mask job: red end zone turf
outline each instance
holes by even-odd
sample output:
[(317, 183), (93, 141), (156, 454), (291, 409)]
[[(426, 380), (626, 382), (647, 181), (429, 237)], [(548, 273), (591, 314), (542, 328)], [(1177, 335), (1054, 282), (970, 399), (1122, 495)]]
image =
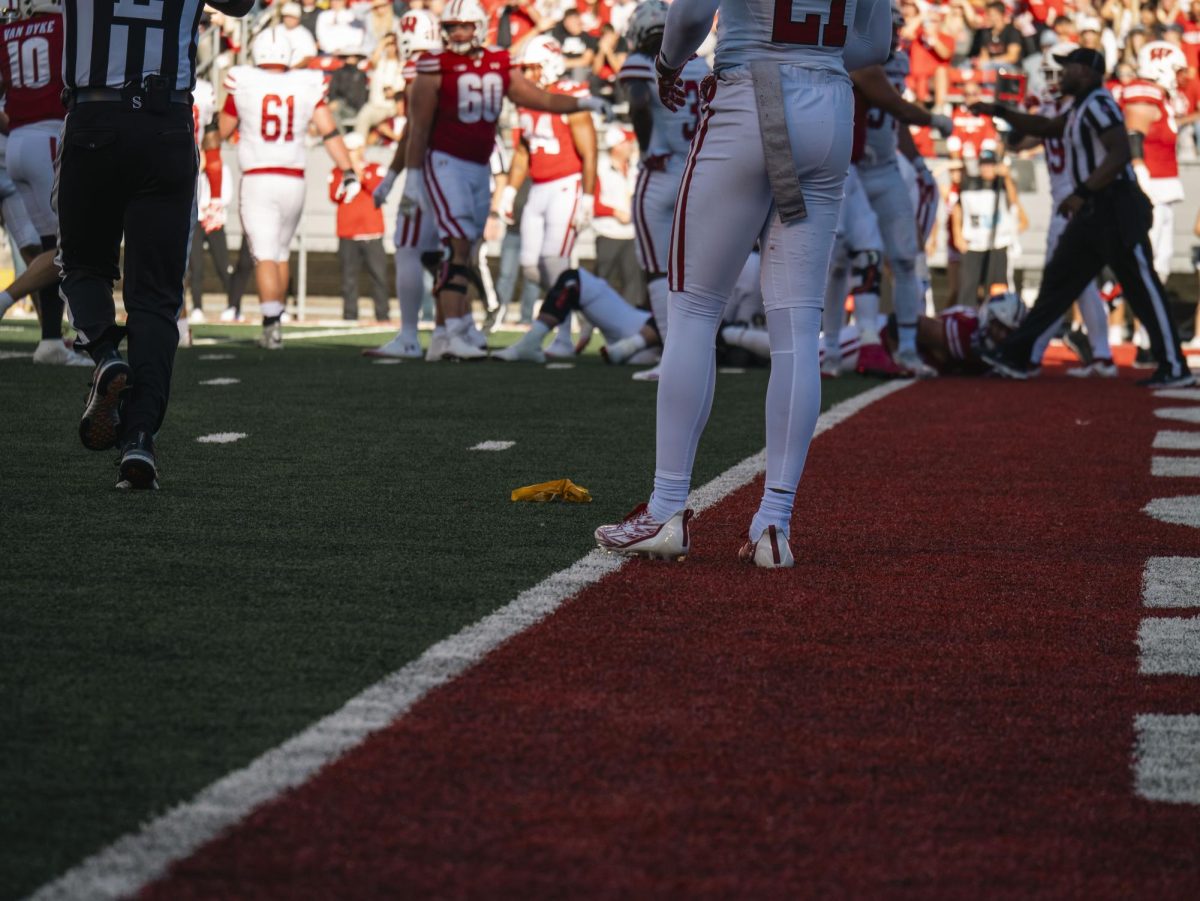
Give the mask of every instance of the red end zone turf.
[(1132, 791), (1133, 718), (1140, 713), (1200, 713), (1200, 686), (1195, 679), (1139, 676), (1137, 643), (1142, 569), (1148, 555), (1197, 554), (1196, 531), (1155, 522), (1139, 511), (1153, 497), (1199, 492), (1195, 480), (1150, 478), (1151, 441), (1159, 427), (1180, 427), (1154, 418), (1154, 406), (1173, 405), (1124, 382), (1091, 384), (1055, 379), (1025, 384), (954, 379), (919, 385), (878, 403), (817, 440), (811, 454), (793, 536), (799, 566), (788, 573), (759, 572), (733, 562), (759, 486), (740, 491), (695, 521), (695, 552), (685, 565), (635, 563), (593, 587), (303, 787), (267, 807), (172, 871), (149, 896), (557, 896), (910, 894), (1195, 897), (1200, 888), (1200, 808), (1144, 802)]

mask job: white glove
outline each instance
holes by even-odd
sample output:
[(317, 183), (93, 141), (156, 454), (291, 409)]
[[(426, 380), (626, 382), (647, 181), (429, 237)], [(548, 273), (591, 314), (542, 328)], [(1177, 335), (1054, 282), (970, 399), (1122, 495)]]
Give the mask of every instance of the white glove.
[(410, 170), (406, 178), (402, 196), (399, 205), (399, 212), (405, 216), (412, 216), (425, 203), (425, 194), (422, 175), (420, 171)]
[(511, 186), (506, 186), (502, 191), (499, 201), (499, 206), (497, 212), (500, 219), (506, 225), (514, 225), (514, 212), (515, 200), (517, 193), (517, 189)]
[(201, 220), (202, 227), (206, 234), (211, 233), (223, 227), (226, 223), (226, 205), (221, 199), (212, 199), (205, 207)]
[(573, 225), (578, 233), (585, 231), (592, 223), (594, 216), (594, 207), (595, 199), (593, 195), (587, 194), (581, 194), (576, 205), (575, 213), (573, 219)]
[(931, 127), (938, 132), (941, 137), (946, 138), (950, 136), (954, 129), (953, 121), (950, 117), (938, 114), (931, 115)]
[(381, 184), (377, 186), (372, 195), (373, 204), (377, 208), (382, 208), (385, 204), (397, 178), (397, 173), (389, 169)]
[(342, 181), (335, 193), (335, 199), (342, 204), (349, 204), (361, 191), (361, 186), (355, 174), (352, 170), (344, 170)]
[(577, 98), (578, 108), (581, 111), (587, 111), (601, 114), (605, 122), (610, 122), (614, 120), (614, 115), (612, 105), (607, 101), (601, 98), (592, 96)]
[(1143, 162), (1133, 162), (1134, 171), (1140, 188), (1147, 197), (1151, 197), (1151, 181), (1152, 177), (1147, 165)]

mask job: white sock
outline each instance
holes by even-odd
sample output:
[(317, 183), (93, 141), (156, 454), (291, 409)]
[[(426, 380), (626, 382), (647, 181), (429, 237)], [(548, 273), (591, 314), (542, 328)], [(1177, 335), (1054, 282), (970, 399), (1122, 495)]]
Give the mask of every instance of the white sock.
[(770, 360), (770, 347), (768, 333), (764, 330), (741, 325), (728, 325), (723, 327), (721, 331), (722, 337), (729, 345), (743, 349), (765, 360)]
[(1095, 359), (1112, 359), (1112, 353), (1109, 341), (1108, 310), (1094, 282), (1092, 282), (1084, 289), (1078, 300), (1080, 311)]
[(647, 287), (652, 313), (655, 319), (658, 331), (664, 343), (667, 335), (669, 306), (668, 299), (668, 279), (664, 277), (651, 281)]
[(541, 348), (543, 340), (550, 330), (549, 326), (539, 319), (535, 319), (531, 325), (529, 331), (519, 339), (517, 343), (524, 347), (534, 347)]
[(446, 328), (448, 336), (457, 336), (465, 339), (470, 330), (470, 316), (451, 317), (447, 317), (446, 322)]
[(553, 344), (564, 347), (574, 347), (572, 336), (572, 314), (568, 312), (558, 327)]
[(421, 255), (419, 250), (412, 248), (398, 248), (395, 253), (395, 283), (401, 318), (401, 333), (415, 336), (418, 332), (420, 312), (425, 293), (424, 278), (424, 271), (420, 261)]
[(880, 298), (878, 294), (873, 292), (865, 292), (855, 296), (855, 305), (854, 318), (864, 344), (874, 344), (879, 342), (879, 335), (877, 326), (880, 303)]
[(441, 325), (435, 325), (431, 338), (437, 340), (446, 338), (448, 335), (448, 331), (444, 323)]
[(260, 312), (264, 318), (274, 318), (282, 315), (285, 308), (284, 303), (280, 301), (263, 301), (260, 305)]
[(663, 354), (657, 398), (656, 466), (653, 492), (649, 504), (650, 515), (655, 521), (664, 522), (685, 507), (697, 445), (710, 413), (715, 383), (715, 338), (724, 304), (681, 292), (671, 292), (669, 301), (671, 309), (671, 332)]
[(916, 353), (917, 349), (916, 339), (917, 335), (917, 324), (911, 325), (897, 325), (899, 351), (902, 353), (909, 352)]
[(757, 540), (769, 525), (774, 525), (786, 535), (790, 533), (790, 520), (795, 495), (820, 410), (821, 386), (818, 352), (819, 311), (809, 308), (788, 308), (767, 312), (767, 324), (772, 346), (771, 367), (766, 400), (767, 464), (763, 498), (751, 524), (750, 539)]

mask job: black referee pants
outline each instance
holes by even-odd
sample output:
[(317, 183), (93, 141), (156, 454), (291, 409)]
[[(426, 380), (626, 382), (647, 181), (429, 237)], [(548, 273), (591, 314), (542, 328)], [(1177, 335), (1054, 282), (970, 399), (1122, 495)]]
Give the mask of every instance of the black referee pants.
[(1148, 236), (1151, 214), (1150, 203), (1133, 183), (1117, 182), (1090, 200), (1068, 223), (1046, 268), (1036, 302), (1022, 326), (1004, 342), (1000, 350), (1007, 356), (1027, 366), (1037, 338), (1057, 322), (1106, 264), (1111, 268), (1122, 285), (1123, 295), (1149, 335), (1152, 352), (1160, 367), (1176, 377), (1187, 369), (1162, 285), (1153, 268), (1153, 255)]
[[(82, 337), (80, 347), (94, 354), (128, 336), (127, 357), (133, 372), (131, 390), (122, 414), (122, 433), (159, 430), (165, 415), (178, 336), (176, 321), (182, 307), (188, 248), (194, 219), (193, 204), (198, 168), (192, 111), (189, 105), (172, 103), (162, 115), (132, 109), (124, 102), (78, 103), (67, 115), (56, 189), (63, 291), (70, 306), (74, 325)], [(116, 328), (113, 285), (120, 276), (121, 237), (125, 239), (123, 296), (127, 319), (124, 329)]]

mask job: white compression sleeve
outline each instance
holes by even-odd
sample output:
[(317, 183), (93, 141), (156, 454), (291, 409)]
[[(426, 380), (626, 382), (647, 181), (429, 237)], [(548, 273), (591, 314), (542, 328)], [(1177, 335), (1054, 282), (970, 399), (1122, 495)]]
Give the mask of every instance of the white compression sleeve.
[(669, 65), (682, 67), (703, 42), (711, 30), (720, 0), (674, 0), (669, 7), (660, 55)]
[(850, 37), (846, 43), (844, 53), (844, 65), (847, 72), (867, 66), (884, 63), (890, 54), (892, 39), (892, 9), (889, 0), (859, 0)]
[(396, 291), (401, 315), (401, 331), (412, 336), (417, 336), (420, 311), (424, 296), (424, 282), (420, 251), (414, 248), (396, 248), (395, 257), (395, 273)]

